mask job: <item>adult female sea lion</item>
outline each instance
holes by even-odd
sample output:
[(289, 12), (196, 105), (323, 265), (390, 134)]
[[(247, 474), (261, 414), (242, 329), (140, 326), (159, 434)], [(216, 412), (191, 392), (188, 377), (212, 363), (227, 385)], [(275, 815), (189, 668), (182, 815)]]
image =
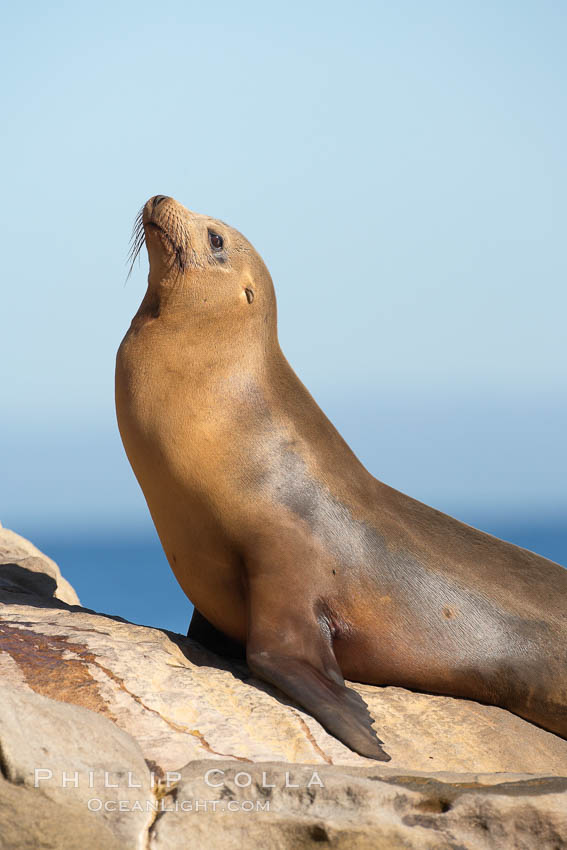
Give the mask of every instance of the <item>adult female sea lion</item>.
[(272, 683), (314, 715), (331, 733), (362, 755), (387, 761), (364, 702), (344, 684), (344, 679), (458, 696), (498, 705), (567, 738), (567, 571), (550, 561), (467, 526), (388, 487), (370, 475), (330, 423), (286, 361), (277, 339), (275, 295), (270, 275), (259, 255), (240, 233), (220, 221), (189, 211), (171, 197), (157, 196), (147, 202), (139, 219), (134, 254), (146, 241), (150, 266), (147, 292), (118, 351), (116, 378), (117, 416), (125, 449), (144, 493), (169, 562), (184, 591), (195, 605), (201, 634), (207, 626), (246, 646), (247, 661), (254, 674)]

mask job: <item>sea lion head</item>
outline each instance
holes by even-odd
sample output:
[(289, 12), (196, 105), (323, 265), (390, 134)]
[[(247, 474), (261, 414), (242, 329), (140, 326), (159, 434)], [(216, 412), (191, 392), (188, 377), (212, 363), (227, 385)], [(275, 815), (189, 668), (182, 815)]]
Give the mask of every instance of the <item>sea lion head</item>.
[(148, 291), (152, 301), (158, 300), (159, 308), (173, 309), (187, 321), (196, 320), (201, 327), (209, 320), (219, 323), (232, 322), (241, 325), (258, 324), (275, 330), (276, 308), (274, 289), (268, 269), (254, 248), (242, 234), (222, 221), (189, 210), (172, 197), (157, 195), (148, 200), (138, 215), (134, 227), (131, 254), (132, 266), (145, 242), (149, 260)]

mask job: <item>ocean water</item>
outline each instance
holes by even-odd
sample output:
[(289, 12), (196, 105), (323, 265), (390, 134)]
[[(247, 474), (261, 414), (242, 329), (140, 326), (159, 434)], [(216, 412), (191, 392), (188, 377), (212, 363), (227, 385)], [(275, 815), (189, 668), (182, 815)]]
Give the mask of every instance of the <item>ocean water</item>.
[[(177, 584), (155, 533), (151, 529), (142, 534), (132, 534), (125, 536), (99, 533), (96, 537), (85, 534), (69, 537), (41, 531), (29, 535), (30, 539), (59, 564), (63, 574), (75, 588), (84, 606), (99, 612), (122, 617), (133, 622), (185, 634), (194, 608)], [(536, 552), (563, 565), (567, 565), (567, 527), (563, 522), (512, 522), (492, 517), (482, 521), (461, 517), (465, 521), (489, 533)]]

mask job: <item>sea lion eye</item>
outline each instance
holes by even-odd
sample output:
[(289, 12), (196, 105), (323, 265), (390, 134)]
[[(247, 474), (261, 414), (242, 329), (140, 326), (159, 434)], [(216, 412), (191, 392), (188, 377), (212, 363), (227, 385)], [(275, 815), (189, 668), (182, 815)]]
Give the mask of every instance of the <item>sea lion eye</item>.
[(211, 246), (214, 250), (218, 250), (222, 249), (224, 242), (223, 238), (218, 234), (212, 231), (209, 231), (209, 241)]

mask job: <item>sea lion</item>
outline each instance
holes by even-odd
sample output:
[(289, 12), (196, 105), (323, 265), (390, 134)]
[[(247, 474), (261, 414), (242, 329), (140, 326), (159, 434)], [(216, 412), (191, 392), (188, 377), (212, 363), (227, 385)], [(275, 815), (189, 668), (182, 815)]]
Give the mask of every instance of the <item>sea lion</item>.
[(388, 761), (362, 699), (345, 685), (345, 679), (467, 698), (500, 706), (567, 738), (567, 570), (539, 556), (467, 526), (379, 482), (365, 469), (289, 366), (278, 344), (275, 294), (270, 274), (257, 252), (239, 232), (220, 221), (190, 211), (170, 197), (157, 196), (146, 202), (135, 229), (134, 257), (146, 242), (150, 262), (147, 292), (120, 347), (116, 367), (116, 412), (125, 450), (145, 496), (170, 565), (196, 610), (194, 633), (245, 645), (248, 664), (255, 675), (273, 684), (315, 716), (327, 730), (361, 755)]

